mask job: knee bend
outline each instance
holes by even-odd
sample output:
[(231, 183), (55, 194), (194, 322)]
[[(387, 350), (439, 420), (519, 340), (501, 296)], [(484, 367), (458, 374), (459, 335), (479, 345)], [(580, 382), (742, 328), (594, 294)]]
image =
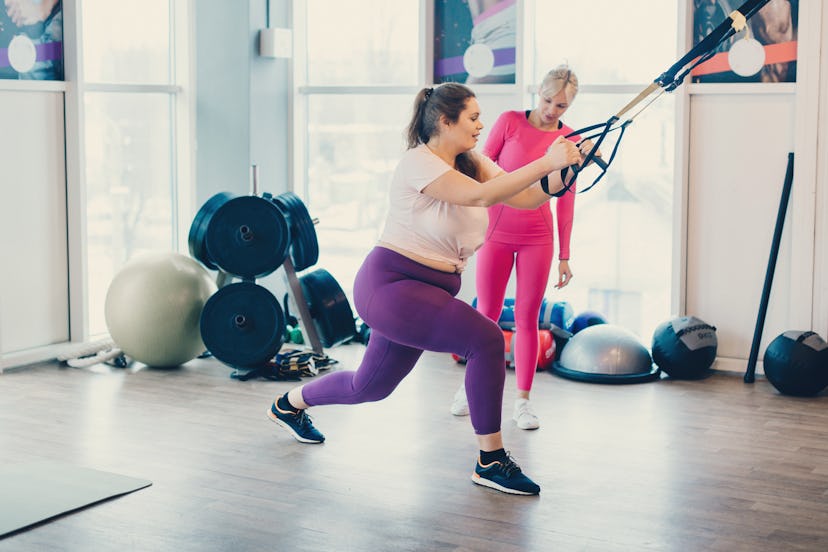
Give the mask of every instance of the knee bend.
[(386, 386), (373, 385), (369, 385), (355, 391), (354, 395), (358, 398), (358, 402), (378, 402), (388, 397), (393, 391), (395, 386), (390, 387)]
[(503, 333), (497, 325), (492, 324), (485, 329), (479, 332), (475, 340), (467, 357), (469, 359), (474, 358), (479, 359), (496, 360), (502, 364), (505, 353), (505, 345)]

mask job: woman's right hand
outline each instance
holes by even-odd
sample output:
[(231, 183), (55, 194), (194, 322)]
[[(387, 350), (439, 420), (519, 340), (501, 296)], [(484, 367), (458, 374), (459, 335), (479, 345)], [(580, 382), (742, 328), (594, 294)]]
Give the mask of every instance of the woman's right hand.
[(546, 154), (547, 159), (551, 162), (552, 166), (550, 172), (574, 165), (580, 164), (581, 156), (578, 147), (571, 141), (560, 135), (548, 148)]

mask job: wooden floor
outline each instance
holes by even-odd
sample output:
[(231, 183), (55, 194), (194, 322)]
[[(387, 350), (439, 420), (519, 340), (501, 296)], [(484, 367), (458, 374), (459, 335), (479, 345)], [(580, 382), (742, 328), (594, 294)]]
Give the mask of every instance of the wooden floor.
[[(537, 373), (532, 399), (543, 425), (538, 431), (520, 431), (510, 419), (515, 375), (508, 374), (504, 418), (504, 441), (526, 473), (543, 487), (540, 497), (511, 497), (470, 483), (477, 448), (468, 419), (452, 417), (447, 409), (464, 372), (448, 355), (428, 354), (391, 397), (373, 405), (319, 407), (310, 412), (328, 439), (323, 445), (300, 445), (264, 416), (272, 398), (295, 384), (262, 380), (243, 382), (229, 378), (230, 369), (212, 360), (195, 360), (178, 370), (96, 368), (87, 370), (45, 365), (0, 374), (0, 463), (52, 460), (153, 480), (152, 487), (63, 516), (0, 540), (0, 550), (141, 551), (467, 551), (828, 551), (828, 395), (803, 400), (779, 395), (763, 378), (748, 386), (737, 373), (717, 373), (704, 381), (661, 381), (631, 385), (599, 385), (563, 380), (549, 373)], [(333, 369), (352, 369), (362, 354), (362, 345), (345, 345), (329, 352), (341, 363)]]

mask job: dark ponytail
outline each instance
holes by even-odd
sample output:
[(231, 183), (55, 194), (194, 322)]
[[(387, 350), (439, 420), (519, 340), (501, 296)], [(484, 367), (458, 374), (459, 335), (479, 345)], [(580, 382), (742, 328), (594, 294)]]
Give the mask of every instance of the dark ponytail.
[[(457, 83), (445, 83), (433, 88), (422, 88), (415, 98), (412, 118), (407, 128), (406, 135), (408, 150), (422, 144), (427, 143), (431, 137), (437, 134), (439, 128), (438, 124), (442, 115), (453, 124), (457, 122), (469, 99), (475, 97), (474, 92), (465, 85)], [(458, 171), (473, 178), (478, 179), (478, 166), (470, 152), (464, 152), (456, 157), (456, 167)]]

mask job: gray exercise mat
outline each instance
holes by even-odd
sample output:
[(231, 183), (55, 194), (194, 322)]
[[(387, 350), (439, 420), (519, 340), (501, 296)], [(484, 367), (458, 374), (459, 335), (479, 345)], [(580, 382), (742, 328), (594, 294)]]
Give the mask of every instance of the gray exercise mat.
[(4, 466), (0, 465), (0, 537), (46, 520), (113, 497), (133, 492), (151, 485), (150, 481), (97, 470), (53, 462), (36, 462)]

